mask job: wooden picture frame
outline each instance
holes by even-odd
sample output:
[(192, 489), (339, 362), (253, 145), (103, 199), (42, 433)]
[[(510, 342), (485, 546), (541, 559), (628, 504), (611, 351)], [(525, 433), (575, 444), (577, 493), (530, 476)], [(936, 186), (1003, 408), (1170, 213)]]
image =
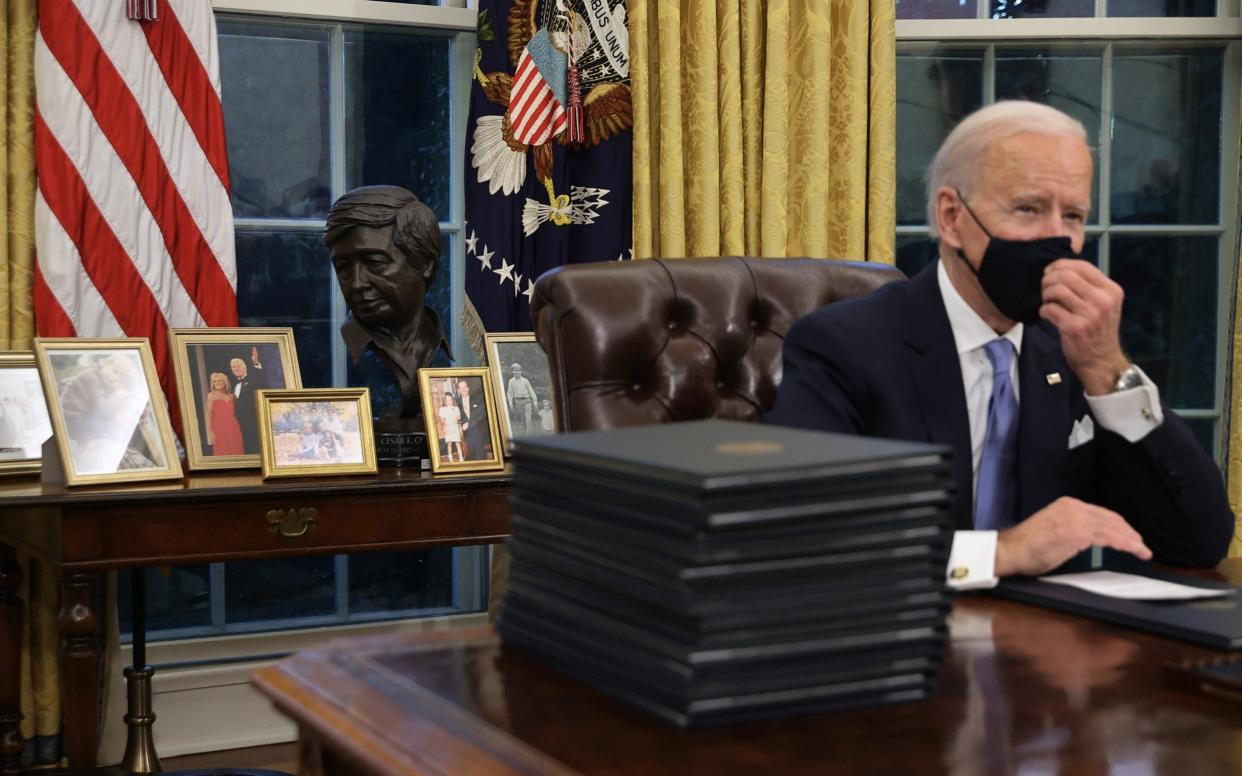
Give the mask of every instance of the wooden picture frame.
[(496, 471), (504, 468), (503, 450), (499, 434), (495, 400), (489, 371), (486, 367), (456, 368), (426, 368), (417, 370), (433, 474)]
[(317, 389), (262, 389), (257, 394), (261, 444), (261, 466), (263, 478), (376, 474), (377, 464), (371, 416), (370, 391), (366, 388), (321, 388)]
[[(546, 355), (538, 344), (533, 332), (519, 333), (485, 334), (486, 356), (496, 398), (502, 443), (506, 457), (511, 455), (513, 438), (555, 433), (557, 428), (551, 395), (551, 382), (549, 362)], [(534, 394), (528, 398), (517, 395), (526, 393)]]
[[(264, 389), (300, 389), (302, 385), (292, 328), (201, 328), (197, 329), (170, 329), (169, 338), (186, 451), (187, 465), (190, 470), (260, 468), (260, 432), (258, 420), (257, 391)], [(226, 390), (218, 390), (222, 382)]]
[(33, 346), (66, 485), (106, 484), (182, 478), (182, 470), (163, 392), (160, 388), (150, 346), (146, 338), (36, 338)]
[(51, 423), (34, 353), (30, 351), (0, 352), (0, 475), (13, 475), (37, 473), (41, 470), (42, 445), (52, 434)]

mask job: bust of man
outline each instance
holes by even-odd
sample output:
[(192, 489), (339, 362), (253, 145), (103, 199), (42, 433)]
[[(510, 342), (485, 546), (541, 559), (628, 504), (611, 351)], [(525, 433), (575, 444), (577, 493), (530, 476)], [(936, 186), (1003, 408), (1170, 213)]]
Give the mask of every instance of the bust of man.
[(434, 312), (424, 306), (424, 297), (437, 272), (440, 255), (440, 233), (435, 213), (407, 189), (394, 186), (371, 186), (354, 189), (337, 200), (329, 211), (323, 241), (329, 250), (339, 285), (351, 314), (340, 329), (351, 359), (356, 366), (367, 353), (375, 354), (400, 386), (401, 400), (386, 414), (403, 417), (416, 417), (420, 412), (418, 396), (417, 369), (430, 366), (438, 351), (450, 355), (441, 324)]

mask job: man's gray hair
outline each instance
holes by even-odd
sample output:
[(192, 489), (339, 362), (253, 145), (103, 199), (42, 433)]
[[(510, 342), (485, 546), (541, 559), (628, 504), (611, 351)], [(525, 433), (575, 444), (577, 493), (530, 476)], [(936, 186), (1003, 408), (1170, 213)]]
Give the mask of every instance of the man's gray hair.
[(1059, 110), (1043, 104), (1021, 100), (1009, 100), (998, 102), (975, 111), (959, 122), (941, 145), (929, 167), (927, 175), (927, 218), (932, 238), (938, 237), (936, 218), (936, 194), (942, 186), (954, 187), (967, 197), (974, 193), (981, 161), (990, 146), (1013, 135), (1028, 132), (1044, 135), (1069, 136), (1087, 142), (1086, 131), (1082, 123)]

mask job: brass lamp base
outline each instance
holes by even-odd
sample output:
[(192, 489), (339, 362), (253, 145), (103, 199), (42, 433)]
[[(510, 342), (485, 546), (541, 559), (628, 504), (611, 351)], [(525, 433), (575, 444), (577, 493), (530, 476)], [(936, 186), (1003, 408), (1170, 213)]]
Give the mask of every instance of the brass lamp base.
[(129, 667), (123, 669), (127, 684), (127, 713), (124, 718), (128, 731), (126, 750), (120, 766), (127, 773), (138, 774), (159, 773), (163, 771), (154, 743), (152, 726), (156, 717), (153, 711), (151, 680), (154, 672), (150, 665), (141, 668)]

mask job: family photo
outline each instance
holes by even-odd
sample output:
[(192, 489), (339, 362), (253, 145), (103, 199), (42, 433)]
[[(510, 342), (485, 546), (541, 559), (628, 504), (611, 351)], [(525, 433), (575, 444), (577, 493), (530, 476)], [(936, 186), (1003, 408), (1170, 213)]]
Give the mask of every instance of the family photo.
[(285, 329), (172, 330), (171, 339), (186, 437), (187, 458), (192, 468), (220, 468), (259, 464), (260, 443), (256, 396), (258, 391), (268, 389), (301, 388), (291, 331)]
[(419, 371), (422, 400), (429, 439), (433, 470), (437, 471), (445, 467), (465, 471), (499, 468), (504, 463), (496, 421), (496, 410), (487, 380), (487, 370), (480, 368), (457, 369), (425, 369)]
[(163, 396), (155, 376), (155, 366), (146, 340), (123, 339), (86, 341), (73, 339), (35, 339), (35, 352), (67, 485), (181, 477), (181, 469)]
[(42, 388), (33, 356), (29, 354), (20, 355), (4, 354), (0, 356), (0, 471), (5, 471), (4, 462), (38, 460), (41, 456), (41, 444), (51, 435), (52, 431)]
[(511, 439), (556, 433), (556, 421), (552, 403), (550, 370), (547, 357), (531, 332), (506, 334), (490, 334), (486, 336), (487, 351), (501, 422), (501, 437), (507, 454), (511, 447)]
[(279, 466), (304, 466), (328, 463), (363, 463), (363, 454), (356, 401), (313, 401), (309, 402), (274, 402), (270, 408), (275, 463)]

